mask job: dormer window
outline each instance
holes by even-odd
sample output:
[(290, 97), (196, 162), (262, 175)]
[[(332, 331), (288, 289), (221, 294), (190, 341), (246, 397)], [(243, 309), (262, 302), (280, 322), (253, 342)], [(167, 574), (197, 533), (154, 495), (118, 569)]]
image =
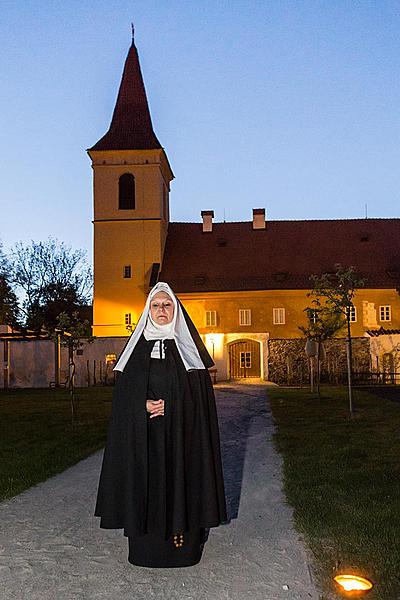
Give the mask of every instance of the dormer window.
[(135, 209), (135, 180), (134, 176), (130, 173), (126, 173), (121, 175), (119, 179), (119, 209), (131, 209), (129, 210)]

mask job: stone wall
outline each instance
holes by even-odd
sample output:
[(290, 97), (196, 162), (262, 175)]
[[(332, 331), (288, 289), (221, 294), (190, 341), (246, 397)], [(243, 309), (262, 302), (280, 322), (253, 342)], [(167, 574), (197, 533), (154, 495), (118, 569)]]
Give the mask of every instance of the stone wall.
[[(310, 378), (309, 361), (305, 352), (305, 339), (269, 339), (269, 380), (275, 383), (283, 385), (296, 385), (308, 383)], [(321, 364), (321, 382), (342, 383), (346, 380), (347, 367), (346, 348), (346, 338), (334, 338), (324, 343), (326, 358)], [(370, 372), (370, 340), (366, 336), (358, 338), (352, 338), (353, 360), (353, 371), (358, 372)]]

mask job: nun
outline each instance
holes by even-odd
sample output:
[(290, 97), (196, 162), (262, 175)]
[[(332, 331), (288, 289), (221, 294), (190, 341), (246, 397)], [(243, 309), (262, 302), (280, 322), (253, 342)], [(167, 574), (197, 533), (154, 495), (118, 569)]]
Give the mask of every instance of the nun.
[(143, 312), (114, 368), (116, 372), (112, 411), (100, 477), (95, 513), (100, 519), (100, 528), (121, 528), (128, 539), (128, 562), (145, 567), (182, 567), (194, 565), (200, 561), (209, 529), (227, 521), (217, 415), (213, 389), (208, 368), (214, 364), (192, 321), (167, 283), (158, 282), (150, 292)]

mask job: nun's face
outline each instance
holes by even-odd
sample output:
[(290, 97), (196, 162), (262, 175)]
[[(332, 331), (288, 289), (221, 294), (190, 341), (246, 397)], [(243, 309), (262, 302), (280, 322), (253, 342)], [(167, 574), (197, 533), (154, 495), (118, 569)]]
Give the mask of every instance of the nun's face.
[(167, 293), (163, 292), (159, 292), (155, 294), (150, 303), (150, 313), (152, 318), (154, 322), (160, 325), (164, 325), (169, 323), (173, 320), (174, 312), (174, 304), (171, 298)]

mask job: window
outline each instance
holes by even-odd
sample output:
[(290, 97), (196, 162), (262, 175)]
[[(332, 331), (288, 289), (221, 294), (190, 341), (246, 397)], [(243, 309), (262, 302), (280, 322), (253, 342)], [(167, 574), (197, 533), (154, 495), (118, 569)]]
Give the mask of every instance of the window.
[(251, 367), (251, 353), (250, 351), (246, 351), (244, 352), (240, 352), (240, 368), (245, 368), (250, 369)]
[(391, 321), (391, 307), (390, 305), (386, 305), (384, 306), (380, 306), (379, 309), (379, 315), (380, 321)]
[(307, 315), (310, 322), (310, 323), (314, 324), (317, 322), (318, 318), (318, 311), (315, 309), (308, 309), (307, 311)]
[(125, 325), (131, 325), (131, 313), (125, 313)]
[(251, 309), (240, 309), (239, 312), (239, 324), (242, 325), (251, 325)]
[(212, 327), (217, 325), (217, 315), (216, 311), (206, 311), (205, 316), (206, 314), (206, 327)]
[(131, 278), (131, 265), (125, 265), (123, 269), (123, 277), (126, 278)]
[(350, 322), (356, 322), (357, 320), (357, 313), (356, 308), (353, 304), (350, 308)]
[(133, 175), (129, 173), (125, 173), (119, 177), (119, 209), (135, 209), (135, 179)]
[[(285, 324), (285, 308), (273, 308), (273, 324)], [(314, 319), (315, 317), (315, 312), (314, 314)]]

